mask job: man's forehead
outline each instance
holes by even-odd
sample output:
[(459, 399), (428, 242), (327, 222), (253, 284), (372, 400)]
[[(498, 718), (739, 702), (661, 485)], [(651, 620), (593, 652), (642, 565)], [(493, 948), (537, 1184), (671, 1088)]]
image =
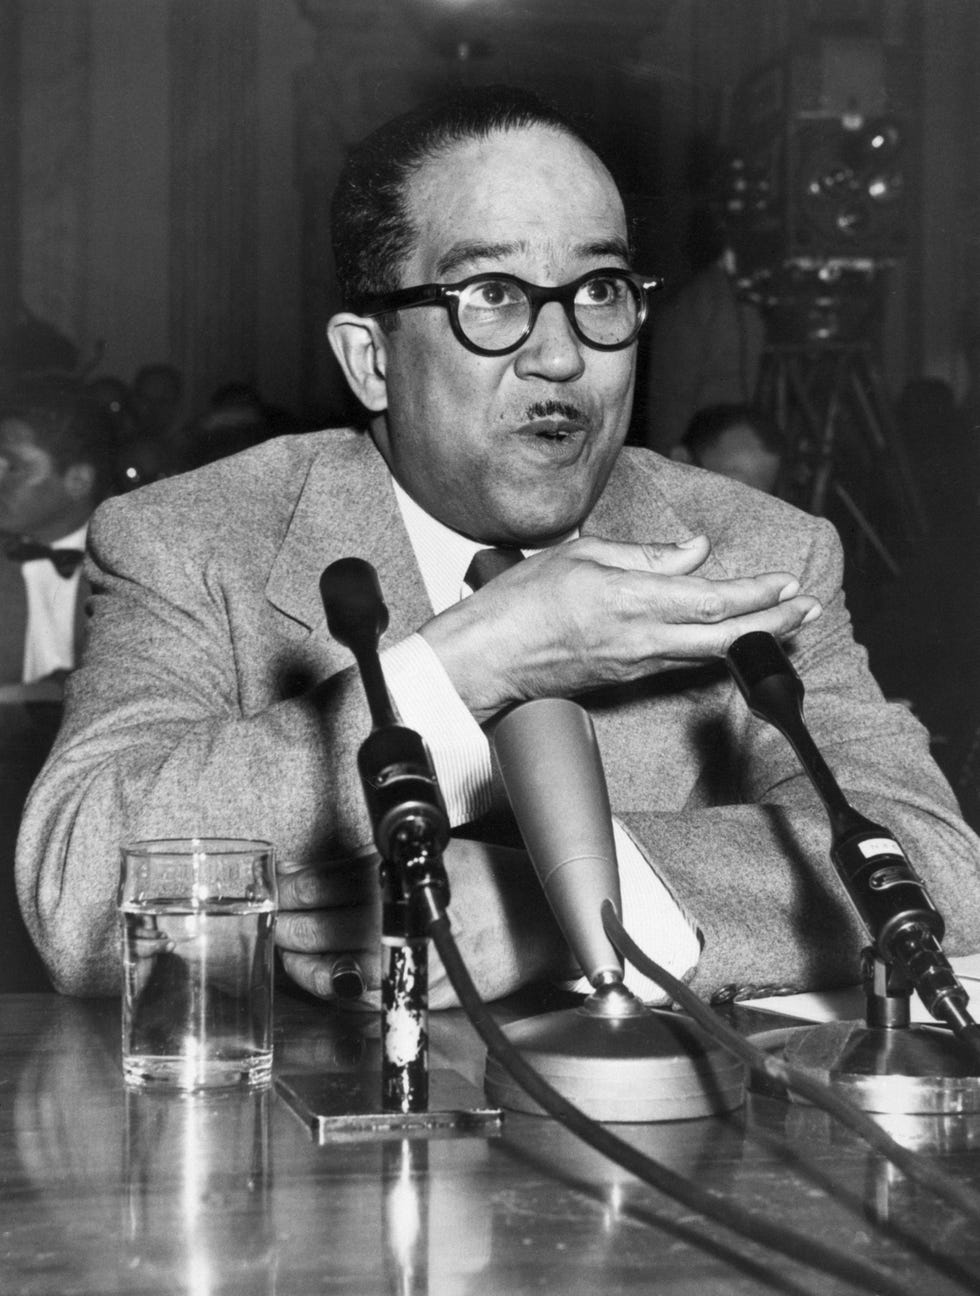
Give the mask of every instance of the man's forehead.
[(623, 204), (613, 179), (597, 156), (575, 137), (551, 128), (536, 126), (458, 141), (428, 160), (414, 175), (405, 199), (417, 236), (417, 248), (430, 271), (442, 279), (477, 265), (533, 256), (556, 260), (629, 260)]

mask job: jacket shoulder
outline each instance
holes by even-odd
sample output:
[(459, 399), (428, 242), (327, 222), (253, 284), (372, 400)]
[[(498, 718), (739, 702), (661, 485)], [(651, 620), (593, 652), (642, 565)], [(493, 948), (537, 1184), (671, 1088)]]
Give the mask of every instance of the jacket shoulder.
[(351, 429), (339, 428), (277, 437), (243, 452), (105, 501), (94, 514), (89, 530), (92, 550), (111, 559), (114, 552), (124, 556), (133, 549), (178, 538), (184, 554), (200, 550), (212, 553), (223, 545), (281, 541), (313, 464), (325, 460), (329, 469), (340, 475), (354, 471), (365, 450), (366, 436)]

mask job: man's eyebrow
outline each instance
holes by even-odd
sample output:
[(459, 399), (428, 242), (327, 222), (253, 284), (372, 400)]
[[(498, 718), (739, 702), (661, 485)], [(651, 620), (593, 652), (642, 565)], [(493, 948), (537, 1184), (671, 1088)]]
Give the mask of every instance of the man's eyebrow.
[(437, 260), (435, 270), (439, 278), (453, 274), (463, 267), (474, 262), (499, 260), (517, 253), (522, 246), (516, 242), (496, 243), (464, 242), (454, 245)]
[(587, 257), (610, 257), (630, 263), (631, 258), (629, 246), (623, 238), (613, 238), (594, 241), (581, 246), (578, 250), (581, 255)]
[[(527, 250), (522, 242), (486, 243), (473, 241), (455, 244), (436, 261), (435, 272), (440, 279), (455, 274), (463, 268), (481, 261), (499, 261)], [(630, 249), (625, 239), (615, 237), (590, 241), (577, 246), (574, 250), (575, 254), (582, 259), (595, 258), (612, 259), (630, 264)]]

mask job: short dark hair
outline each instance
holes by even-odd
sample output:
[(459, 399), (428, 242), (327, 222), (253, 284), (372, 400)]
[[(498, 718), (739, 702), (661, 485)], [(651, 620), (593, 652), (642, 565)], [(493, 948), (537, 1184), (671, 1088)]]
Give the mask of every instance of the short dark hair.
[(775, 420), (763, 410), (754, 405), (742, 403), (720, 403), (699, 409), (690, 420), (682, 441), (695, 464), (701, 465), (705, 452), (715, 445), (726, 432), (737, 427), (748, 427), (756, 436), (765, 449), (774, 455), (781, 457), (786, 449), (785, 437)]
[(108, 413), (82, 384), (69, 380), (38, 380), (22, 381), (0, 392), (0, 419), (18, 419), (30, 427), (42, 449), (49, 455), (60, 473), (79, 462), (95, 468), (94, 498), (98, 501), (111, 492), (114, 478), (116, 442), (113, 424)]
[(407, 216), (405, 197), (409, 179), (422, 165), (453, 145), (468, 139), (484, 139), (495, 133), (540, 126), (571, 136), (599, 156), (584, 130), (531, 91), (507, 86), (487, 86), (464, 89), (426, 103), (382, 125), (351, 150), (341, 173), (331, 205), (331, 222), (336, 274), (344, 308), (356, 309), (368, 298), (400, 288), (399, 272), (419, 235)]

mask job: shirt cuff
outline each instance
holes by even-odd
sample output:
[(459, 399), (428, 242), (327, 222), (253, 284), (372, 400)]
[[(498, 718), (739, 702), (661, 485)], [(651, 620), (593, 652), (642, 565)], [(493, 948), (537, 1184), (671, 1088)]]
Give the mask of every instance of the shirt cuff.
[(451, 826), (467, 823), (490, 810), (492, 768), (489, 741), (462, 701), (436, 654), (421, 636), (413, 634), (380, 653), (382, 667), (391, 698), (404, 725), (419, 732), (428, 746)]
[[(640, 948), (678, 979), (689, 979), (700, 959), (701, 943), (696, 923), (681, 907), (657, 873), (627, 828), (613, 817), (613, 830), (620, 882), (623, 924)], [(625, 986), (646, 1004), (665, 1006), (671, 1002), (670, 997), (652, 980), (643, 975), (627, 962), (624, 975)], [(584, 976), (565, 987), (580, 993), (590, 993), (592, 987)]]

